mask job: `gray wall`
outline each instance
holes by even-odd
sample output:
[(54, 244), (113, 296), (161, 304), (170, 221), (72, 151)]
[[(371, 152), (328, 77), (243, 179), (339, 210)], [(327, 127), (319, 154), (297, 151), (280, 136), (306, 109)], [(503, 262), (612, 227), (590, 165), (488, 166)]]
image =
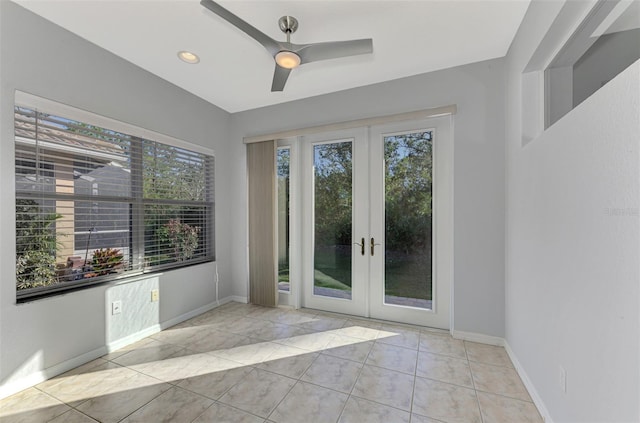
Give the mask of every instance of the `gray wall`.
[[(638, 61), (594, 94), (523, 146), (523, 122), (536, 117), (524, 114), (523, 110), (535, 114), (535, 97), (523, 97), (521, 89), (524, 70), (564, 3), (533, 0), (507, 57), (508, 90), (506, 121), (507, 138), (506, 341), (530, 385), (534, 399), (549, 422), (639, 422), (640, 374), (640, 296), (638, 258), (640, 254), (640, 226), (638, 216), (640, 185), (638, 141), (640, 137), (640, 65)], [(566, 371), (566, 393), (560, 386), (560, 368)], [(578, 24), (581, 16), (576, 12), (572, 25)]]
[(453, 289), (455, 329), (502, 337), (504, 333), (504, 101), (505, 92), (503, 60), (498, 59), (373, 85), (245, 112), (233, 114), (230, 153), (234, 171), (229, 178), (236, 185), (235, 194), (232, 199), (234, 236), (232, 248), (234, 295), (247, 296), (246, 178), (245, 147), (242, 143), (243, 136), (265, 134), (277, 131), (398, 113), (453, 104), (459, 107), (454, 119), (454, 285)]
[[(15, 230), (10, 222), (14, 221), (13, 106), (15, 90), (20, 90), (214, 149), (216, 153), (217, 176), (229, 173), (226, 157), (226, 143), (229, 132), (229, 114), (206, 102), (56, 26), (13, 3), (0, 0), (0, 174), (4, 183), (0, 184), (0, 210), (3, 224), (0, 228), (1, 250), (0, 263), (0, 382), (6, 389), (11, 384), (27, 380), (45, 369), (103, 348), (107, 342), (105, 301), (108, 287), (103, 286), (20, 305), (15, 304)], [(162, 323), (209, 304), (215, 301), (215, 263), (168, 272), (160, 277), (160, 302), (156, 320)], [(219, 223), (229, 220), (225, 187), (218, 183), (216, 214), (217, 228), (217, 260), (220, 267), (220, 299), (231, 293), (229, 274), (228, 225)], [(119, 295), (132, 297), (123, 299), (123, 309), (137, 300), (135, 292), (121, 288)]]

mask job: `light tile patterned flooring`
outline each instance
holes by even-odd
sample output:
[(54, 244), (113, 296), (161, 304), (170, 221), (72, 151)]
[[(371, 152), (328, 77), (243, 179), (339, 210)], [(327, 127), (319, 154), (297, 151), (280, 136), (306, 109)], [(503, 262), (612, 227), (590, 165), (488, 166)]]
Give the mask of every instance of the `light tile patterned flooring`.
[(251, 423), (276, 422), (313, 423), (317, 422), (394, 423), (458, 422), (465, 423), (542, 423), (541, 418), (503, 348), (456, 340), (446, 332), (307, 310), (298, 311), (268, 308), (229, 302), (220, 307), (0, 401), (0, 422), (44, 422), (67, 423), (104, 422)]

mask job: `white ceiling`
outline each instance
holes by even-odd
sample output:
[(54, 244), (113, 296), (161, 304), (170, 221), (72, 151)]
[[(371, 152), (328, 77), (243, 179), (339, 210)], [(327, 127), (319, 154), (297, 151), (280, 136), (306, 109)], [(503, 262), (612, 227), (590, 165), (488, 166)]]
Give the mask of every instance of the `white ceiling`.
[[(221, 5), (273, 38), (284, 40), (284, 34), (279, 30), (277, 22), (280, 16), (291, 15), (299, 19), (300, 27), (292, 37), (294, 44), (362, 38), (373, 38), (374, 54), (306, 64), (293, 71), (283, 92), (270, 93), (274, 62), (268, 52), (254, 40), (201, 6), (198, 0), (13, 0), (24, 7), (172, 83), (230, 112), (236, 112), (361, 86), (498, 57), (505, 55), (528, 7), (529, 0), (443, 0), (383, 1), (305, 0), (300, 1), (246, 0), (220, 1)], [(178, 60), (176, 53), (181, 50), (193, 51), (202, 58), (198, 65), (189, 65)]]

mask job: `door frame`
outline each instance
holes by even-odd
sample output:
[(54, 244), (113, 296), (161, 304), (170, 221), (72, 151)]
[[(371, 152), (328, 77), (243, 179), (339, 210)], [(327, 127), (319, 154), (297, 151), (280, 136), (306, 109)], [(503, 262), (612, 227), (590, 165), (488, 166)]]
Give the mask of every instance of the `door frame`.
[[(445, 278), (448, 283), (449, 297), (447, 302), (448, 314), (443, 310), (442, 301), (436, 301), (434, 306), (436, 311), (446, 318), (446, 323), (436, 324), (417, 321), (411, 323), (449, 329), (453, 327), (453, 294), (454, 290), (453, 267), (453, 216), (454, 212), (453, 189), (453, 148), (454, 137), (453, 116), (456, 112), (456, 105), (444, 107), (378, 118), (373, 118), (356, 121), (273, 134), (273, 138), (288, 138), (285, 143), (292, 147), (292, 171), (291, 178), (292, 208), (296, 210), (296, 217), (291, 219), (292, 231), (296, 231), (298, 235), (292, 238), (292, 268), (297, 267), (296, 275), (291, 284), (291, 292), (289, 305), (295, 308), (305, 307), (314, 308), (305, 301), (303, 269), (313, 268), (312, 258), (309, 258), (309, 250), (312, 246), (304, 232), (311, 225), (313, 208), (309, 205), (308, 196), (312, 195), (307, 188), (303, 169), (314, 159), (305, 156), (305, 146), (310, 138), (315, 138), (319, 132), (323, 137), (336, 132), (342, 133), (365, 130), (368, 136), (372, 128), (398, 122), (403, 128), (414, 127), (416, 122), (428, 122), (438, 119), (444, 121), (448, 130), (448, 138), (447, 147), (439, 164), (434, 163), (434, 168), (443, 167), (439, 171), (445, 172), (449, 183), (441, 188), (434, 187), (434, 197), (437, 189), (448, 196), (443, 211), (433, 211), (446, 218), (438, 220), (443, 223), (434, 235), (434, 245), (436, 237), (444, 244), (438, 251), (434, 248), (434, 267), (438, 266), (441, 272), (440, 278)], [(365, 301), (366, 307), (363, 316), (369, 317), (370, 301), (371, 294), (367, 293)], [(296, 264), (293, 263), (294, 250), (298, 259)], [(363, 125), (356, 128), (352, 127), (355, 123)], [(348, 310), (343, 312), (347, 314), (353, 314)], [(245, 143), (255, 140), (245, 139)], [(265, 135), (256, 138), (272, 137)], [(338, 131), (335, 128), (346, 128)]]

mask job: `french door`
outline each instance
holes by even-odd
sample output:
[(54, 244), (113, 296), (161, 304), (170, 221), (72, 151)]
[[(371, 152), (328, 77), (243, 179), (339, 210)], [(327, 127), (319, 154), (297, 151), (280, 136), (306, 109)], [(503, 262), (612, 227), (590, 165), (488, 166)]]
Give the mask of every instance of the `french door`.
[(410, 123), (406, 122), (325, 133), (304, 137), (301, 143), (302, 195), (302, 255), (303, 307), (441, 328), (449, 328), (450, 291), (452, 246), (452, 146), (449, 117), (439, 117)]

